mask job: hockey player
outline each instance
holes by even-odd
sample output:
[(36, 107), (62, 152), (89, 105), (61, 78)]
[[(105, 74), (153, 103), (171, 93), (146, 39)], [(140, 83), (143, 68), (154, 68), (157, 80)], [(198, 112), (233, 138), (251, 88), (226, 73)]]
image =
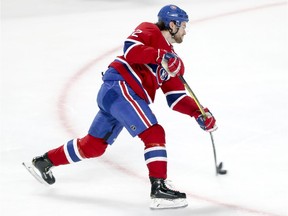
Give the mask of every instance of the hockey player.
[(87, 135), (81, 138), (71, 140), (58, 148), (50, 150), (43, 155), (33, 158), (32, 163), (39, 171), (43, 180), (49, 184), (55, 183), (55, 179), (51, 171), (51, 167), (78, 162), (84, 159), (99, 157), (103, 154), (108, 146), (113, 144), (121, 130), (125, 127), (133, 137), (137, 136), (144, 142), (144, 157), (148, 168), (151, 185), (151, 208), (174, 208), (187, 206), (186, 194), (170, 189), (165, 182), (167, 175), (167, 161), (165, 133), (163, 128), (158, 122), (149, 106), (154, 100), (156, 90), (161, 89), (166, 96), (168, 105), (171, 109), (195, 118), (202, 129), (210, 132), (216, 130), (216, 120), (206, 107), (205, 111), (208, 116), (204, 119), (194, 100), (185, 93), (185, 88), (178, 76), (184, 74), (184, 65), (181, 59), (175, 52), (172, 43), (181, 43), (186, 33), (185, 29), (188, 21), (188, 16), (185, 11), (174, 5), (166, 5), (158, 12), (158, 23), (151, 23), (145, 22), (136, 27), (133, 33), (124, 42), (123, 55), (117, 57), (109, 66), (103, 77), (103, 83), (98, 93), (97, 100), (99, 110), (91, 125)]

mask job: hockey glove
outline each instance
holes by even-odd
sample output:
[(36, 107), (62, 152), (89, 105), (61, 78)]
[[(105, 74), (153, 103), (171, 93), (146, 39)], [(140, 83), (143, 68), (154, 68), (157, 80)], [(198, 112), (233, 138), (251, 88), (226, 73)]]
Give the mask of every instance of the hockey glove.
[(196, 120), (199, 125), (204, 131), (211, 132), (215, 131), (218, 128), (216, 124), (216, 120), (212, 114), (208, 109), (209, 108), (204, 108), (205, 114), (206, 114), (205, 118), (200, 112), (200, 114), (198, 113), (195, 115), (194, 116)]
[(158, 57), (156, 60), (157, 63), (161, 63), (162, 67), (173, 77), (177, 76), (185, 74), (184, 73), (184, 65), (181, 59), (175, 54), (167, 52), (163, 50), (158, 50)]

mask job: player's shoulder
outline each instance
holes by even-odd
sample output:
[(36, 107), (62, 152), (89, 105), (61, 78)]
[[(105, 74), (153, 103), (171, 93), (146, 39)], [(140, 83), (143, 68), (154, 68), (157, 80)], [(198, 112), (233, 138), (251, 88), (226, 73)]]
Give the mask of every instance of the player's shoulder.
[(143, 22), (138, 25), (137, 29), (141, 29), (143, 31), (157, 32), (161, 32), (160, 31), (156, 24), (155, 23), (147, 22)]

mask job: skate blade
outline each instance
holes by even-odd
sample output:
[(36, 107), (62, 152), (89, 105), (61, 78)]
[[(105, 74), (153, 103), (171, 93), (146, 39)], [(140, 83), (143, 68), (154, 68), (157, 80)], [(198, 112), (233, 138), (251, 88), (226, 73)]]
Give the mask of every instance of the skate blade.
[(33, 164), (32, 163), (22, 162), (22, 164), (27, 170), (38, 182), (47, 186), (50, 185), (45, 181), (43, 179), (36, 171)]
[(185, 198), (173, 199), (154, 198), (153, 198), (152, 197), (150, 205), (150, 209), (154, 210), (161, 209), (171, 209), (184, 208), (188, 206), (187, 200)]

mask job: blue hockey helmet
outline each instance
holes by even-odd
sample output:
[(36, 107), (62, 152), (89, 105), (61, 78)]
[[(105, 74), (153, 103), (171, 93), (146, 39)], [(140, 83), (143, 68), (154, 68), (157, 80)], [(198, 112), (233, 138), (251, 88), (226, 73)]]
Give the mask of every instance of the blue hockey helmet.
[(177, 26), (180, 27), (181, 23), (184, 22), (188, 22), (189, 20), (188, 16), (186, 12), (175, 5), (166, 5), (159, 11), (158, 16), (158, 21), (160, 21), (164, 22), (165, 26), (165, 27), (169, 28), (169, 23), (172, 21), (174, 21)]

